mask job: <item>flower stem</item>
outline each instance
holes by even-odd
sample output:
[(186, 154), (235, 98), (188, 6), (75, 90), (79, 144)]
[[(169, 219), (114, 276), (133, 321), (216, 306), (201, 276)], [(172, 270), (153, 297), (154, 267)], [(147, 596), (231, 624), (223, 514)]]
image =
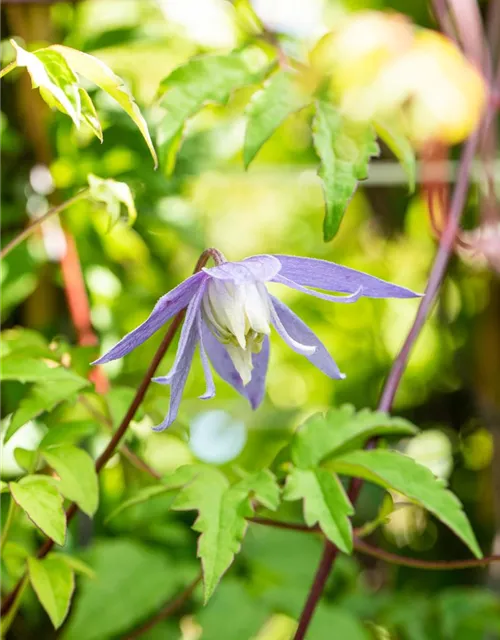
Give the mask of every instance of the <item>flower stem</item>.
[[(480, 130), (478, 129), (467, 141), (463, 149), (456, 183), (445, 228), (441, 237), (439, 247), (431, 269), (425, 295), (420, 302), (415, 319), (385, 383), (378, 407), (379, 411), (390, 411), (395, 396), (407, 364), (410, 353), (433, 306), (438, 291), (443, 279), (459, 227), (459, 223), (465, 206), (469, 183), (469, 176), (474, 156), (479, 140)], [(322, 594), (329, 574), (339, 550), (328, 540), (326, 540), (322, 557), (301, 616), (294, 640), (303, 640), (316, 607)], [(363, 484), (362, 479), (354, 478), (349, 485), (348, 496), (354, 505)], [(375, 441), (368, 442), (367, 448), (374, 447)]]
[(36, 219), (19, 234), (10, 241), (0, 252), (0, 258), (4, 258), (6, 256), (19, 244), (30, 235), (38, 227), (49, 218), (61, 212), (81, 199), (88, 197), (89, 193), (89, 189), (87, 188), (81, 191), (74, 196), (63, 203), (50, 209), (43, 215)]
[(2, 532), (0, 542), (0, 553), (3, 549), (7, 540), (9, 531), (13, 522), (15, 513), (16, 512), (17, 504), (11, 495), (10, 498), (10, 502), (8, 511), (7, 516), (2, 528)]
[(2, 78), (6, 75), (11, 71), (15, 69), (17, 65), (17, 61), (15, 60), (14, 60), (5, 67), (4, 68), (0, 70), (0, 78)]

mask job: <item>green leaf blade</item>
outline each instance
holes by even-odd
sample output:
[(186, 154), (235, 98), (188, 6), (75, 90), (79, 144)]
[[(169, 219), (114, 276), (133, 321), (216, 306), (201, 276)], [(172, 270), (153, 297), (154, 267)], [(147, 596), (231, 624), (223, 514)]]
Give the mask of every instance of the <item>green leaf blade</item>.
[(61, 626), (68, 613), (75, 585), (73, 569), (61, 558), (55, 556), (51, 556), (41, 560), (30, 557), (28, 561), (28, 571), (31, 584), (40, 602), (50, 618), (55, 629)]
[(376, 132), (380, 138), (392, 152), (399, 161), (407, 175), (410, 193), (414, 193), (415, 189), (417, 168), (416, 159), (416, 155), (413, 147), (407, 137), (396, 128), (385, 122), (378, 121), (375, 125)]
[(247, 169), (262, 146), (285, 119), (290, 114), (302, 108), (307, 102), (305, 97), (300, 91), (295, 77), (291, 72), (283, 71), (278, 71), (266, 84), (262, 90), (257, 92), (250, 102), (247, 111), (248, 122), (246, 128), (243, 152), (244, 165)]
[(399, 492), (423, 506), (452, 530), (469, 548), (477, 558), (482, 558), (482, 553), (470, 524), (457, 497), (447, 489), (440, 480), (436, 478), (428, 468), (415, 462), (412, 458), (395, 452), (383, 450), (355, 451), (333, 459), (330, 463), (337, 473), (363, 478), (367, 480)]
[(77, 503), (81, 510), (91, 517), (97, 511), (99, 493), (98, 480), (93, 461), (87, 452), (71, 445), (60, 445), (48, 448), (42, 452), (47, 462), (56, 472), (60, 479), (57, 487), (64, 496)]
[(284, 499), (292, 501), (302, 499), (304, 508), (304, 518), (307, 525), (311, 527), (318, 524), (323, 532), (341, 551), (350, 554), (353, 548), (352, 529), (349, 516), (353, 514), (354, 510), (338, 478), (328, 470), (319, 468), (306, 470), (294, 468), (287, 478), (284, 495)]
[(9, 488), (13, 498), (37, 527), (50, 538), (60, 545), (64, 545), (66, 533), (66, 519), (63, 507), (63, 499), (61, 495), (49, 480), (41, 476), (31, 475), (23, 477), (19, 482), (9, 482)]
[[(132, 193), (128, 184), (110, 179), (103, 179), (92, 174), (88, 174), (88, 181), (91, 198), (97, 202), (104, 204), (110, 219), (109, 230), (123, 217), (126, 223), (131, 226), (135, 221), (137, 217), (137, 213)], [(126, 215), (122, 216), (122, 208), (125, 209)]]

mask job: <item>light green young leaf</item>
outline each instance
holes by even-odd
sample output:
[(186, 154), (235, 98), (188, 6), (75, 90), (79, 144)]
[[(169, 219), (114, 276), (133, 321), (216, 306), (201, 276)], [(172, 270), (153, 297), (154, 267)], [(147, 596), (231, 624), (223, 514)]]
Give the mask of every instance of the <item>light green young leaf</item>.
[(60, 545), (64, 544), (66, 532), (66, 519), (63, 507), (63, 499), (60, 493), (49, 479), (38, 475), (27, 475), (17, 482), (9, 482), (9, 488), (13, 498), (37, 527), (50, 538)]
[[(250, 67), (244, 56), (240, 53), (232, 53), (228, 55), (208, 55), (193, 59), (173, 71), (160, 83), (159, 92), (161, 96), (161, 106), (167, 111), (159, 128), (158, 141), (164, 161), (169, 155), (171, 145), (180, 138), (185, 122), (194, 115), (207, 103), (214, 103), (225, 104), (234, 90), (261, 80), (269, 72), (267, 67), (256, 71)], [(170, 156), (170, 164), (173, 169), (173, 158)]]
[(320, 413), (314, 414), (295, 432), (291, 444), (292, 459), (295, 465), (304, 469), (317, 466), (322, 460), (334, 454), (337, 455), (349, 448), (361, 447), (365, 442), (375, 436), (400, 435), (413, 435), (419, 430), (406, 419), (389, 416), (386, 412), (371, 411), (365, 408), (357, 413), (353, 405), (343, 405), (342, 407), (330, 410), (326, 414)]
[(92, 579), (95, 578), (95, 571), (88, 564), (84, 562), (79, 558), (70, 555), (66, 553), (59, 553), (55, 552), (57, 553), (52, 553), (47, 557), (52, 558), (56, 558), (61, 560), (67, 564), (75, 573), (79, 573), (88, 577)]
[(482, 554), (470, 524), (457, 497), (446, 488), (441, 480), (435, 477), (428, 468), (415, 462), (412, 458), (396, 452), (384, 450), (373, 450), (371, 451), (357, 451), (345, 454), (332, 460), (329, 464), (336, 472), (355, 477), (359, 477), (399, 492), (423, 506), (445, 524), (469, 547), (476, 557), (481, 558)]
[(73, 569), (59, 557), (53, 555), (42, 560), (37, 559), (32, 557), (28, 558), (28, 571), (31, 584), (40, 602), (50, 618), (55, 629), (60, 627), (67, 615), (75, 585)]
[(346, 208), (356, 189), (358, 181), (367, 178), (369, 158), (379, 153), (374, 130), (371, 125), (354, 123), (346, 120), (333, 105), (325, 102), (318, 102), (316, 106), (316, 112), (313, 124), (313, 139), (315, 148), (321, 162), (318, 173), (322, 182), (325, 202), (324, 237), (325, 241), (331, 240), (337, 232)]
[(81, 103), (81, 117), (91, 129), (94, 134), (102, 143), (103, 137), (102, 128), (94, 105), (89, 95), (86, 90), (80, 87), (79, 91)]
[(0, 374), (0, 380), (16, 380), (20, 382), (48, 382), (83, 381), (87, 384), (90, 384), (85, 379), (55, 362), (29, 358), (21, 355), (14, 354), (3, 359)]
[(247, 492), (243, 490), (230, 490), (229, 483), (225, 476), (215, 468), (202, 465), (189, 465), (178, 470), (169, 481), (170, 486), (187, 483), (178, 493), (172, 505), (172, 510), (197, 510), (199, 515), (192, 528), (201, 534), (198, 541), (198, 555), (201, 559), (203, 569), (204, 591), (205, 603), (210, 598), (222, 576), (232, 563), (235, 554), (239, 551), (247, 526), (246, 517), (253, 515)]
[(15, 354), (17, 356), (46, 357), (53, 357), (46, 339), (39, 332), (21, 327), (4, 330), (1, 334), (0, 351), (2, 358)]
[(395, 127), (388, 123), (379, 121), (375, 123), (375, 127), (377, 134), (380, 138), (392, 152), (401, 164), (407, 175), (408, 179), (410, 193), (415, 192), (416, 173), (417, 169), (416, 164), (416, 156), (415, 151), (408, 138)]
[(65, 59), (73, 71), (91, 81), (114, 98), (135, 123), (139, 129), (148, 146), (155, 163), (155, 168), (158, 163), (156, 152), (153, 145), (146, 122), (130, 92), (121, 79), (106, 65), (101, 60), (90, 55), (63, 45), (53, 45), (48, 49), (59, 52)]
[(8, 492), (9, 488), (9, 487), (8, 483), (2, 480), (0, 480), (0, 493)]
[(121, 503), (116, 509), (114, 509), (106, 519), (106, 523), (110, 522), (114, 518), (127, 509), (134, 506), (148, 501), (159, 495), (166, 493), (171, 490), (171, 489), (163, 484), (155, 485), (144, 487), (138, 491), (135, 495)]
[(20, 447), (16, 447), (14, 450), (14, 457), (18, 465), (24, 469), (29, 472), (35, 471), (34, 467), (37, 454), (35, 450), (30, 450)]
[(308, 100), (304, 93), (300, 89), (293, 72), (280, 70), (267, 82), (263, 89), (254, 95), (247, 108), (246, 112), (248, 119), (245, 135), (243, 154), (245, 169), (248, 167), (262, 146), (285, 119), (289, 115), (305, 106)]
[(42, 453), (47, 462), (56, 472), (60, 479), (57, 486), (62, 494), (67, 498), (77, 503), (81, 510), (91, 517), (97, 509), (99, 496), (98, 481), (93, 460), (87, 452), (72, 445), (59, 445), (43, 450)]
[(133, 197), (130, 188), (126, 183), (117, 181), (110, 179), (103, 179), (92, 174), (88, 174), (88, 181), (90, 189), (90, 197), (96, 201), (104, 204), (110, 217), (109, 230), (122, 218), (122, 204), (127, 214), (123, 217), (126, 221), (131, 226), (136, 220), (137, 214)]
[(16, 62), (18, 67), (25, 67), (30, 75), (34, 89), (38, 87), (43, 98), (51, 107), (55, 106), (70, 116), (77, 128), (80, 124), (80, 115), (81, 107), (77, 81), (76, 77), (64, 58), (59, 52), (43, 49), (30, 53), (19, 46), (15, 41), (10, 41), (16, 52)]
[(337, 476), (328, 470), (320, 468), (306, 470), (294, 468), (288, 476), (283, 496), (285, 500), (293, 501), (303, 499), (304, 517), (306, 524), (311, 527), (318, 523), (323, 532), (339, 549), (348, 554), (352, 553), (353, 544), (352, 537), (352, 528), (349, 516), (353, 514), (354, 510)]
[(37, 417), (44, 412), (50, 411), (60, 403), (64, 401), (70, 401), (76, 397), (77, 392), (90, 384), (87, 380), (77, 377), (74, 379), (62, 379), (56, 382), (38, 382), (34, 385), (31, 388), (21, 401), (16, 411), (13, 415), (5, 435), (5, 443), (17, 432), (17, 430), (30, 420)]
[(255, 497), (258, 502), (267, 508), (274, 511), (278, 508), (280, 501), (280, 488), (274, 475), (269, 469), (264, 469), (248, 475), (234, 485), (233, 490), (242, 490), (248, 494)]

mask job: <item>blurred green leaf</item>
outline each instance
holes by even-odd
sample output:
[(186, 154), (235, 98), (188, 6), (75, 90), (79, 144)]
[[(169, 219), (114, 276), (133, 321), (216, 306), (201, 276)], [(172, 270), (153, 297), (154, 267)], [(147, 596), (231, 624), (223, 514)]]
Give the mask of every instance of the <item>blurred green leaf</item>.
[(34, 524), (59, 545), (64, 545), (66, 533), (66, 519), (63, 507), (63, 499), (60, 493), (49, 479), (39, 475), (27, 475), (17, 482), (9, 482), (9, 488), (16, 503), (23, 509)]
[(342, 551), (346, 553), (352, 553), (352, 529), (349, 516), (353, 514), (354, 510), (336, 474), (321, 468), (307, 470), (294, 468), (288, 475), (283, 496), (285, 500), (303, 500), (304, 518), (307, 525), (311, 527), (318, 524), (325, 535)]
[(146, 122), (130, 92), (123, 82), (109, 67), (96, 57), (90, 55), (63, 45), (52, 45), (49, 49), (62, 55), (74, 72), (86, 78), (95, 84), (117, 101), (138, 127), (148, 146), (156, 166), (158, 162), (156, 153), (148, 129)]
[(18, 67), (25, 67), (30, 75), (34, 88), (39, 88), (42, 96), (51, 107), (55, 106), (71, 117), (76, 127), (80, 126), (80, 114), (81, 110), (80, 95), (78, 89), (77, 78), (62, 55), (56, 51), (41, 49), (31, 54), (18, 45), (15, 41), (11, 40), (12, 45), (16, 51), (16, 62)]
[[(50, 411), (60, 403), (64, 401), (71, 401), (75, 398), (78, 391), (90, 384), (86, 379), (76, 377), (73, 379), (62, 379), (56, 382), (39, 382), (32, 386), (26, 395), (21, 401), (17, 410), (13, 415), (5, 435), (4, 443), (9, 440), (20, 427), (30, 420), (37, 417), (44, 412)], [(58, 369), (50, 369), (50, 371), (58, 371)]]
[(370, 125), (354, 123), (346, 120), (333, 105), (325, 102), (317, 102), (313, 125), (313, 139), (315, 148), (321, 162), (318, 173), (322, 182), (325, 202), (324, 237), (325, 241), (331, 240), (337, 232), (346, 208), (356, 189), (358, 181), (366, 178), (370, 157), (379, 153), (374, 130)]
[(75, 586), (74, 573), (71, 567), (59, 557), (52, 556), (41, 560), (32, 557), (28, 558), (28, 571), (31, 584), (37, 595), (40, 602), (49, 616), (55, 629), (59, 628), (67, 615)]
[(66, 553), (56, 553), (58, 552), (49, 554), (49, 558), (58, 558), (64, 562), (72, 569), (76, 572), (86, 576), (90, 578), (95, 578), (95, 571), (86, 563), (81, 560), (81, 559)]
[(158, 142), (163, 160), (163, 164), (168, 163), (173, 168), (173, 157), (168, 158), (170, 148), (176, 139), (178, 141), (186, 121), (195, 114), (207, 103), (220, 103), (225, 104), (234, 90), (261, 80), (268, 73), (268, 67), (256, 71), (251, 68), (242, 53), (232, 53), (228, 55), (208, 55), (190, 60), (170, 73), (160, 84), (158, 91), (161, 96), (161, 106), (167, 111), (159, 127)]
[(37, 455), (36, 451), (30, 450), (20, 447), (16, 447), (14, 450), (14, 457), (18, 465), (24, 469), (29, 472), (35, 472), (34, 463)]
[[(357, 616), (350, 612), (345, 610), (340, 606), (320, 605), (315, 612), (310, 628), (307, 635), (308, 640), (323, 640), (329, 637), (334, 629), (336, 637), (348, 640), (372, 640), (372, 636)], [(391, 640), (388, 636), (387, 640)]]
[[(105, 205), (106, 210), (110, 217), (109, 230), (121, 219), (124, 219), (127, 224), (131, 225), (136, 221), (137, 214), (133, 197), (130, 188), (126, 183), (117, 181), (110, 179), (103, 179), (92, 174), (88, 174), (88, 181), (90, 189), (90, 195), (92, 199)], [(127, 215), (122, 216), (122, 204)]]
[(20, 382), (55, 382), (60, 383), (69, 381), (82, 383), (82, 386), (89, 385), (88, 381), (55, 362), (51, 362), (50, 365), (44, 360), (28, 358), (14, 354), (3, 359), (0, 375), (0, 380), (16, 380)]
[(400, 162), (408, 177), (409, 188), (410, 194), (415, 191), (416, 174), (417, 170), (415, 150), (407, 137), (396, 128), (385, 122), (376, 122), (375, 127), (377, 134)]
[(359, 477), (399, 492), (423, 506), (445, 524), (469, 547), (476, 557), (481, 558), (482, 554), (470, 524), (457, 497), (446, 488), (441, 480), (435, 477), (428, 468), (415, 462), (412, 458), (393, 451), (379, 450), (371, 451), (355, 451), (333, 459), (329, 465), (339, 473), (355, 477)]
[(352, 405), (344, 405), (339, 408), (330, 410), (325, 414), (319, 413), (312, 416), (302, 425), (298, 428), (293, 437), (291, 445), (292, 460), (296, 466), (306, 469), (317, 465), (324, 459), (333, 454), (337, 455), (349, 448), (362, 447), (365, 442), (375, 436), (398, 435), (413, 435), (419, 430), (408, 421), (404, 419), (390, 416), (385, 412), (372, 411), (367, 408), (357, 412)]
[[(493, 593), (475, 588), (452, 588), (439, 595), (437, 599), (437, 606), (441, 619), (441, 626), (443, 637), (451, 640), (459, 637), (465, 639), (471, 637), (471, 630), (467, 622), (472, 623), (477, 630), (477, 638), (484, 637), (485, 631), (500, 631), (500, 604), (498, 599)], [(468, 631), (469, 635), (463, 633)]]
[(280, 70), (269, 80), (261, 91), (256, 92), (248, 106), (246, 112), (248, 118), (243, 151), (244, 165), (248, 167), (262, 146), (270, 137), (287, 116), (307, 105), (307, 98), (301, 91), (294, 73), (290, 71), (284, 71)]
[(109, 522), (122, 512), (127, 509), (138, 504), (141, 504), (157, 496), (168, 492), (170, 489), (161, 483), (160, 485), (155, 485), (144, 487), (137, 492), (134, 496), (126, 500), (110, 513), (105, 522)]
[(102, 142), (103, 138), (102, 128), (94, 105), (89, 95), (86, 90), (80, 87), (79, 90), (81, 105), (81, 117), (87, 124), (89, 126), (96, 137)]
[(93, 460), (87, 452), (72, 445), (58, 445), (43, 450), (42, 453), (47, 462), (56, 472), (60, 479), (58, 485), (60, 492), (67, 498), (77, 503), (81, 510), (91, 517), (97, 509), (99, 496), (98, 481)]
[(95, 578), (91, 580), (83, 580), (79, 590), (79, 597), (75, 604), (74, 611), (61, 637), (67, 640), (104, 640), (125, 636), (127, 631), (140, 622), (146, 620), (160, 609), (177, 591), (181, 587), (178, 564), (163, 553), (131, 540), (119, 539), (97, 541), (87, 555), (87, 559), (95, 574)]
[(42, 439), (39, 445), (39, 449), (46, 449), (52, 445), (67, 444), (73, 444), (77, 443), (85, 437), (95, 432), (97, 428), (95, 421), (87, 420), (76, 420), (74, 421), (64, 421), (50, 426), (49, 429)]

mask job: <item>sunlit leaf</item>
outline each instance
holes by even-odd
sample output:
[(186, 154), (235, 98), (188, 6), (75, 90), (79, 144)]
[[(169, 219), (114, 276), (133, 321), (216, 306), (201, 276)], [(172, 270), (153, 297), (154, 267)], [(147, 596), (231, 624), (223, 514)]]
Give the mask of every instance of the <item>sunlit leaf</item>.
[(47, 411), (51, 411), (55, 406), (64, 401), (70, 401), (76, 397), (77, 392), (91, 383), (82, 378), (75, 377), (75, 379), (62, 379), (56, 382), (38, 382), (34, 384), (21, 401), (16, 411), (13, 415), (5, 435), (5, 443), (9, 440), (19, 428), (32, 419)]
[(254, 496), (262, 505), (271, 510), (276, 510), (280, 502), (280, 488), (273, 473), (267, 469), (264, 469), (249, 475), (233, 485), (233, 489), (242, 490)]
[(89, 95), (86, 90), (80, 87), (79, 89), (81, 104), (81, 117), (91, 129), (94, 134), (102, 143), (103, 137), (102, 128), (94, 105)]
[(38, 528), (50, 538), (60, 545), (64, 544), (66, 532), (66, 519), (63, 507), (63, 499), (60, 493), (49, 479), (38, 475), (27, 475), (17, 482), (9, 482), (9, 488), (14, 499)]
[(20, 447), (16, 447), (14, 450), (14, 457), (16, 461), (19, 466), (27, 471), (31, 472), (35, 471), (35, 462), (37, 454), (36, 451), (30, 450)]
[(349, 516), (353, 514), (354, 510), (337, 476), (328, 470), (320, 468), (306, 470), (294, 468), (288, 476), (283, 496), (285, 500), (303, 500), (304, 519), (307, 525), (312, 527), (317, 523), (325, 535), (340, 549), (346, 553), (351, 553), (353, 548), (352, 535), (352, 529)]
[(81, 510), (91, 516), (96, 512), (98, 504), (98, 481), (93, 461), (87, 452), (72, 445), (58, 445), (41, 451), (47, 462), (56, 472), (59, 477), (58, 488), (65, 497), (77, 503)]
[(161, 95), (161, 106), (167, 111), (159, 127), (158, 142), (164, 162), (169, 156), (169, 165), (173, 167), (173, 159), (169, 149), (175, 141), (179, 142), (185, 122), (194, 115), (207, 103), (225, 104), (234, 90), (241, 87), (259, 81), (268, 72), (267, 68), (256, 71), (250, 66), (242, 53), (233, 53), (228, 55), (214, 55), (195, 58), (171, 72), (160, 84), (159, 91)]
[[(131, 226), (136, 220), (137, 214), (133, 197), (130, 188), (126, 183), (117, 181), (110, 179), (103, 179), (92, 174), (88, 174), (88, 181), (90, 189), (90, 196), (96, 201), (105, 205), (106, 210), (110, 217), (110, 223), (109, 228), (115, 225), (120, 219), (124, 219)], [(123, 208), (125, 212), (125, 216), (121, 216)]]
[(78, 128), (80, 124), (80, 113), (81, 109), (80, 98), (76, 76), (62, 55), (56, 51), (44, 49), (31, 53), (19, 46), (15, 41), (11, 40), (12, 45), (16, 51), (16, 62), (18, 67), (25, 67), (30, 75), (34, 88), (39, 88), (42, 96), (51, 107), (55, 106), (70, 116)]
[(469, 547), (476, 557), (481, 558), (482, 554), (468, 519), (458, 498), (446, 488), (441, 480), (435, 477), (427, 467), (419, 464), (409, 457), (396, 452), (384, 450), (374, 450), (372, 451), (357, 451), (345, 454), (332, 460), (329, 464), (337, 473), (363, 478), (367, 480), (399, 492), (423, 506), (451, 529)]
[(135, 123), (146, 141), (156, 166), (157, 162), (157, 157), (146, 122), (140, 111), (133, 97), (121, 78), (116, 75), (109, 67), (96, 57), (69, 47), (61, 45), (53, 45), (48, 49), (59, 52), (65, 59), (74, 72), (88, 79), (114, 98)]
[(305, 106), (307, 99), (299, 87), (295, 76), (292, 72), (280, 70), (267, 82), (263, 89), (254, 95), (246, 111), (248, 119), (245, 135), (243, 154), (245, 167), (248, 167), (261, 147), (270, 137), (287, 116)]
[(313, 124), (313, 139), (315, 148), (321, 162), (318, 173), (322, 182), (325, 202), (324, 237), (325, 241), (331, 240), (337, 232), (346, 208), (357, 187), (358, 181), (367, 178), (370, 157), (378, 154), (379, 150), (376, 141), (375, 133), (371, 125), (347, 121), (332, 104), (318, 101), (316, 108), (316, 112)]
[(30, 581), (40, 602), (49, 616), (55, 629), (59, 628), (67, 615), (75, 585), (73, 569), (61, 558), (54, 555), (41, 560), (32, 557), (28, 558), (28, 569)]
[(34, 359), (23, 357), (20, 355), (14, 354), (3, 359), (0, 374), (0, 380), (16, 380), (20, 382), (50, 382), (83, 381), (87, 384), (89, 383), (73, 372), (52, 361), (46, 361), (39, 359)]
[(417, 432), (417, 428), (405, 419), (390, 416), (384, 412), (371, 411), (367, 408), (357, 412), (352, 405), (345, 405), (339, 408), (330, 410), (325, 414), (319, 413), (312, 416), (302, 425), (297, 429), (292, 440), (291, 449), (292, 459), (295, 465), (301, 468), (307, 468), (316, 466), (325, 458), (334, 454), (338, 454), (348, 448), (360, 447), (368, 440), (375, 436), (400, 435), (412, 436)]
[(81, 560), (81, 559), (66, 553), (51, 553), (49, 557), (58, 558), (64, 562), (72, 569), (77, 573), (84, 575), (90, 578), (95, 578), (95, 571), (86, 563)]
[(413, 193), (415, 189), (416, 175), (417, 168), (415, 151), (409, 139), (395, 127), (385, 122), (379, 121), (375, 123), (375, 127), (377, 134), (380, 138), (392, 152), (400, 162), (407, 175), (410, 193)]

